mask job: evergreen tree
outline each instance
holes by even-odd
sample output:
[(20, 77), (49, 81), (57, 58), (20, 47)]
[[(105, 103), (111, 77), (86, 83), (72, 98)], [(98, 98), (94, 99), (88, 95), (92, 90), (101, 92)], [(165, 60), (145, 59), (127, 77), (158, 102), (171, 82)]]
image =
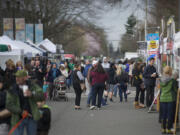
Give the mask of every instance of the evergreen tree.
[(126, 33), (130, 35), (133, 35), (134, 31), (133, 33), (133, 30), (136, 24), (136, 18), (132, 13), (132, 15), (128, 17), (127, 24), (125, 24), (126, 29)]

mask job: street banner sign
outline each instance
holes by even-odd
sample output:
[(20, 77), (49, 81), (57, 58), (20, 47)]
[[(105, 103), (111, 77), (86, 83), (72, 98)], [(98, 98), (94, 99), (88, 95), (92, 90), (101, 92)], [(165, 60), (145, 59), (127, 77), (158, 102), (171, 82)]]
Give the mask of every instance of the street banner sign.
[(39, 42), (43, 41), (43, 24), (35, 24), (35, 43), (41, 43)]
[(146, 38), (147, 40), (147, 50), (148, 56), (154, 55), (157, 56), (159, 51), (159, 34), (157, 33), (151, 33), (149, 34), (148, 34)]
[(32, 42), (33, 44), (34, 34), (33, 24), (26, 24), (26, 42), (28, 40)]
[(12, 39), (13, 39), (13, 18), (3, 18), (3, 35), (5, 35)]
[(25, 19), (23, 18), (16, 18), (15, 21), (16, 35), (16, 40), (25, 41)]

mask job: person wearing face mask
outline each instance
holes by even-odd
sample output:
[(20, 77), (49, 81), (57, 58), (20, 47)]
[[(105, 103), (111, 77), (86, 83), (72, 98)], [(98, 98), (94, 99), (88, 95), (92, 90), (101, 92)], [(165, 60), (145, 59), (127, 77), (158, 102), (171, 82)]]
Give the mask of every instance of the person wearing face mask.
[(144, 69), (143, 78), (144, 76), (144, 81), (146, 89), (146, 106), (149, 107), (150, 107), (154, 99), (154, 91), (156, 83), (156, 78), (158, 78), (158, 73), (157, 75), (156, 68), (154, 66), (155, 58), (150, 58), (149, 63), (149, 65)]

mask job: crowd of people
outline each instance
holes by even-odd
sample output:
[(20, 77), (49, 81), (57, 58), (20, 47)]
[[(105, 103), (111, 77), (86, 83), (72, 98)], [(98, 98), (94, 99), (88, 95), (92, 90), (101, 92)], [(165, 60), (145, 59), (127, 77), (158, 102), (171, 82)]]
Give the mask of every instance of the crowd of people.
[(24, 128), (26, 128), (27, 135), (47, 135), (50, 128), (51, 118), (51, 110), (45, 102), (47, 100), (52, 100), (54, 85), (54, 80), (58, 77), (63, 75), (66, 79), (66, 83), (67, 89), (71, 89), (72, 86), (76, 95), (75, 100), (75, 110), (81, 110), (81, 96), (83, 92), (87, 95), (87, 107), (92, 110), (96, 109), (100, 110), (102, 106), (108, 105), (108, 102), (114, 102), (114, 97), (117, 97), (117, 92), (119, 95), (119, 103), (128, 102), (128, 86), (134, 86), (136, 89), (136, 93), (134, 101), (134, 107), (138, 109), (150, 107), (154, 99), (155, 87), (157, 78), (160, 78), (161, 95), (160, 96), (160, 121), (162, 125), (162, 133), (171, 133), (171, 128), (173, 127), (174, 117), (176, 106), (176, 98), (178, 85), (177, 84), (177, 75), (172, 74), (172, 69), (168, 66), (164, 68), (162, 77), (159, 76), (154, 65), (155, 58), (151, 58), (148, 65), (142, 62), (132, 61), (120, 61), (117, 63), (110, 62), (107, 57), (104, 57), (102, 61), (95, 58), (78, 61), (71, 60), (69, 61), (62, 61), (59, 63), (53, 62), (49, 60), (41, 61), (39, 55), (24, 64), (20, 61), (15, 64), (10, 58), (6, 63), (6, 69), (4, 70), (0, 68), (0, 135), (8, 135), (6, 134), (20, 135), (24, 135)]

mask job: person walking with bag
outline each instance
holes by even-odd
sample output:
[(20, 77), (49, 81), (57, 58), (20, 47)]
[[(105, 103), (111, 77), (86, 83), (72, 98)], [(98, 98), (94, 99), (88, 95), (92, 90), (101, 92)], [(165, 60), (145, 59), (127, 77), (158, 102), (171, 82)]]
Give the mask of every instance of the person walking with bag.
[[(144, 108), (145, 107), (144, 104), (144, 97), (145, 89), (143, 83), (143, 79), (141, 67), (140, 63), (136, 63), (132, 73), (134, 78), (134, 84), (136, 88), (136, 93), (134, 105), (136, 109)], [(140, 104), (139, 101), (139, 94), (140, 96)]]
[(82, 90), (83, 91), (81, 87), (81, 83), (84, 83), (84, 78), (81, 72), (81, 65), (79, 64), (75, 64), (73, 74), (72, 72), (73, 82), (73, 87), (76, 95), (75, 100), (75, 110), (79, 110), (81, 109), (80, 105), (81, 99)]

